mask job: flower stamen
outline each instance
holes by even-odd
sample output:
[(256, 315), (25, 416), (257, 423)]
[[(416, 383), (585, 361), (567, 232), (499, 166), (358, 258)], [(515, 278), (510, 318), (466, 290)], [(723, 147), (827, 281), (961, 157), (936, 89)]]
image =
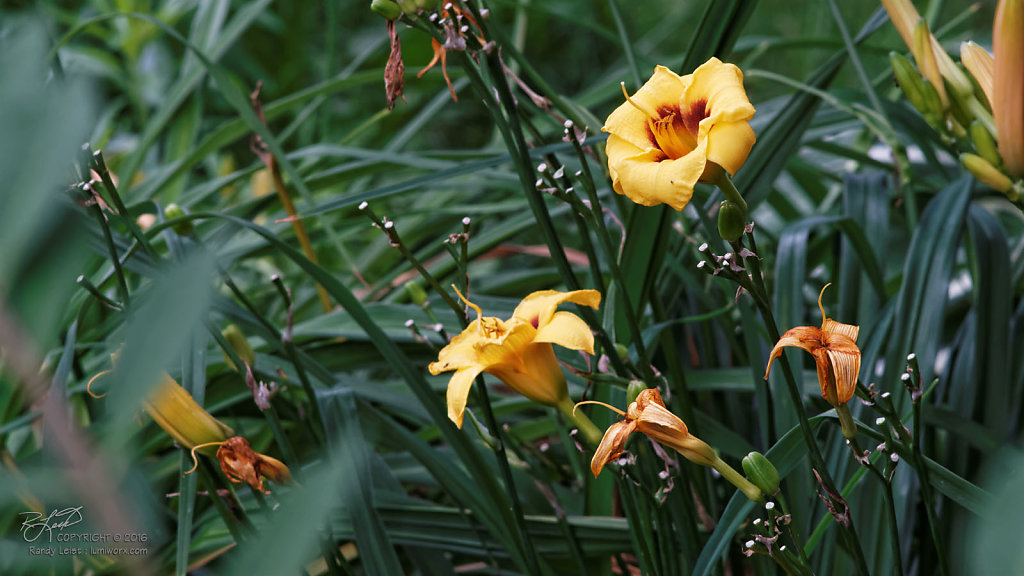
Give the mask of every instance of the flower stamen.
[(627, 414), (623, 411), (615, 407), (603, 402), (591, 400), (587, 401), (581, 401), (575, 404), (573, 408), (573, 415), (575, 415), (576, 410), (580, 405), (591, 404), (599, 405), (609, 409), (615, 412), (621, 416), (628, 418)]
[(99, 399), (105, 397), (106, 393), (97, 395), (91, 391), (91, 386), (95, 380), (113, 371), (109, 369), (100, 372), (95, 375), (87, 382), (86, 392), (94, 398)]
[(620, 82), (620, 86), (627, 102), (628, 102), (651, 119), (658, 119), (661, 115), (640, 103), (632, 99), (627, 92), (624, 82)]
[(819, 309), (821, 313), (824, 324), (825, 317), (826, 318), (822, 303), (822, 299), (824, 291), (832, 284), (830, 282), (824, 286), (819, 294), (818, 303)]
[(198, 460), (195, 454), (196, 450), (207, 447), (216, 445), (220, 446), (224, 445), (227, 441), (215, 441), (213, 442), (209, 442), (196, 445), (191, 448), (190, 453), (194, 463), (193, 467), (184, 473), (185, 475), (189, 474), (193, 472), (197, 469), (198, 465)]
[(465, 297), (463, 295), (456, 286), (452, 283), (452, 287), (461, 301), (471, 308), (475, 310), (477, 315), (477, 320), (480, 320), (482, 317), (482, 311), (480, 307), (476, 305), (471, 302)]

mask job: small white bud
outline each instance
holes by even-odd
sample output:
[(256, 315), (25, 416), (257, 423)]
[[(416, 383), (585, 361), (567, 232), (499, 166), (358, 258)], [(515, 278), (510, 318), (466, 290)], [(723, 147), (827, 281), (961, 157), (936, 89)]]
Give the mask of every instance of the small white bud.
[(891, 393), (890, 392), (886, 392), (882, 394), (881, 397), (885, 399), (889, 398), (891, 395)]
[(770, 511), (774, 509), (775, 505), (773, 502), (767, 502), (765, 505), (765, 509)]
[(755, 543), (755, 541), (753, 540), (748, 540), (745, 544), (745, 546), (749, 549), (754, 547)]
[(360, 203), (358, 207), (358, 210), (362, 211), (368, 208), (368, 202), (364, 201)]
[(413, 319), (409, 319), (405, 322), (405, 326), (408, 328), (413, 328), (415, 324), (415, 322)]
[(548, 167), (546, 163), (542, 163), (537, 166), (537, 171), (542, 173), (546, 171)]
[(898, 462), (899, 460), (899, 455), (895, 453), (892, 453), (890, 456), (890, 460), (894, 463)]
[(439, 332), (443, 331), (443, 325), (440, 323), (436, 323), (438, 324), (434, 324), (432, 328), (435, 332)]
[(471, 222), (471, 218), (467, 216), (462, 219), (462, 224), (465, 226), (469, 226)]
[(886, 421), (884, 417), (878, 417), (880, 418), (876, 418), (875, 422), (876, 426), (880, 426), (886, 423), (884, 422)]
[(753, 521), (753, 525), (758, 526), (761, 524), (762, 520), (763, 519), (757, 518)]
[(900, 376), (901, 381), (905, 383), (907, 383), (911, 378), (910, 374), (909, 373), (905, 373)]
[(390, 230), (394, 228), (394, 223), (390, 221), (386, 221), (388, 222), (385, 222), (384, 227), (386, 230)]
[(707, 251), (709, 247), (707, 243), (703, 243), (699, 246), (698, 251), (703, 253)]
[(557, 179), (563, 177), (564, 175), (564, 166), (560, 167), (554, 172), (553, 177)]
[(465, 25), (461, 27), (460, 30), (462, 33), (466, 33), (470, 30), (469, 29), (468, 25)]
[(912, 354), (908, 354), (907, 358), (906, 358), (908, 362), (912, 362), (912, 361), (916, 360), (916, 354), (914, 353), (910, 353)]

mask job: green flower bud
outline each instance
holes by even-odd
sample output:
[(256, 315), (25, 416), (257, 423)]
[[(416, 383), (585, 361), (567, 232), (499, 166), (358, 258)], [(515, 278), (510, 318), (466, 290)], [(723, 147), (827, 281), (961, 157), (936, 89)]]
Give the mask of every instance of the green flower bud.
[[(255, 355), (254, 351), (236, 324), (230, 324), (220, 333), (227, 341), (235, 353), (242, 361), (250, 366), (254, 365), (255, 359)], [(233, 369), (238, 370), (238, 367), (234, 363), (226, 352), (221, 350), (228, 365)]]
[[(175, 203), (171, 203), (164, 208), (164, 215), (167, 220), (177, 219), (187, 215), (185, 210)], [(179, 235), (186, 236), (193, 232), (193, 225), (191, 221), (183, 221), (172, 225), (172, 229)]]
[(922, 80), (918, 72), (911, 62), (905, 57), (895, 52), (890, 52), (890, 62), (894, 72), (895, 77), (901, 89), (914, 108), (923, 114), (928, 111), (923, 91)]
[(739, 239), (743, 234), (746, 224), (746, 219), (747, 215), (745, 207), (728, 200), (721, 202), (718, 218), (718, 229), (721, 237), (729, 242), (733, 242)]
[(409, 281), (404, 286), (404, 288), (411, 301), (421, 307), (427, 303), (427, 295), (422, 286), (417, 281)]
[(968, 153), (960, 155), (961, 162), (968, 171), (979, 181), (1002, 193), (1010, 195), (1014, 188), (1013, 182), (1003, 173), (986, 160), (980, 156)]
[(995, 167), (1001, 166), (1002, 160), (998, 150), (996, 142), (990, 132), (984, 126), (981, 122), (975, 121), (970, 126), (969, 130), (970, 136), (975, 148), (979, 155)]
[(401, 15), (402, 11), (399, 5), (392, 0), (372, 0), (371, 5), (371, 10), (389, 20), (395, 20)]
[(623, 362), (627, 362), (629, 358), (628, 349), (626, 346), (616, 342), (615, 347), (615, 351), (618, 356)]
[(778, 492), (780, 479), (778, 472), (774, 466), (765, 456), (760, 453), (755, 451), (748, 454), (742, 461), (742, 467), (749, 480), (765, 494), (770, 495)]
[(627, 406), (633, 403), (642, 391), (646, 390), (647, 388), (646, 384), (639, 380), (631, 380), (627, 386), (626, 395), (626, 404)]

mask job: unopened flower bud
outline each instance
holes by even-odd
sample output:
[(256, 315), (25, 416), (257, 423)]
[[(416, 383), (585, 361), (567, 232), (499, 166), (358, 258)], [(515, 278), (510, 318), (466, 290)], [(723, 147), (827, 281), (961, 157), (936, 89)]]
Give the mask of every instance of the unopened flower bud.
[(400, 6), (392, 0), (372, 0), (371, 5), (371, 10), (388, 20), (395, 20), (400, 16), (402, 11)]
[(918, 72), (907, 58), (895, 52), (890, 52), (890, 63), (893, 69), (895, 77), (901, 89), (911, 104), (916, 109), (922, 114), (929, 112), (923, 91), (922, 80)]
[(718, 218), (718, 229), (721, 237), (727, 241), (732, 242), (738, 240), (742, 235), (744, 231), (746, 223), (746, 208), (732, 201), (726, 200), (721, 203)]
[(966, 153), (960, 155), (961, 162), (974, 177), (981, 182), (1000, 192), (1007, 193), (1013, 190), (1013, 183), (1006, 175), (1001, 172), (985, 159), (975, 154)]
[(994, 64), (992, 56), (983, 48), (973, 42), (966, 42), (961, 44), (961, 61), (964, 67), (968, 70), (982, 92), (990, 108), (993, 100), (993, 74)]
[[(253, 366), (255, 361), (255, 355), (254, 351), (236, 324), (230, 324), (222, 331), (222, 335), (227, 341), (235, 353), (246, 365)], [(228, 365), (233, 369), (238, 369), (227, 353), (222, 351)]]
[(977, 153), (994, 167), (999, 167), (1002, 163), (995, 140), (982, 123), (975, 121), (969, 126), (969, 133)]
[(642, 391), (648, 389), (644, 382), (637, 380), (631, 380), (627, 386), (626, 395), (626, 404), (628, 405), (634, 402)]
[(780, 477), (777, 470), (774, 466), (765, 456), (760, 453), (755, 451), (748, 454), (742, 461), (742, 467), (749, 480), (765, 494), (773, 494), (777, 492), (779, 488)]
[[(171, 203), (164, 208), (164, 215), (166, 219), (171, 220), (183, 217), (188, 214), (185, 210), (175, 203)], [(193, 226), (191, 221), (188, 220), (172, 224), (172, 229), (178, 234), (184, 236), (191, 234), (193, 231)]]
[(425, 305), (427, 301), (427, 294), (419, 283), (411, 280), (404, 285), (405, 290), (412, 302), (421, 307)]
[(626, 346), (619, 343), (615, 343), (615, 351), (619, 358), (624, 361), (627, 361), (629, 356), (628, 352), (628, 348)]

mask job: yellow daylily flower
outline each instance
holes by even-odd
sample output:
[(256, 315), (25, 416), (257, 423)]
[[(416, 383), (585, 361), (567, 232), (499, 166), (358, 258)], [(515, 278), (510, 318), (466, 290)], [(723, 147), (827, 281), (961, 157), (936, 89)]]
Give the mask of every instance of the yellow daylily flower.
[(532, 293), (521, 302), (509, 320), (483, 316), (480, 308), (459, 295), (465, 303), (476, 311), (478, 317), (463, 332), (455, 337), (439, 353), (438, 361), (430, 364), (428, 368), (432, 375), (454, 370), (447, 391), (448, 416), (460, 429), (470, 388), (476, 377), (482, 372), (490, 373), (521, 394), (537, 403), (559, 407), (569, 402), (565, 377), (553, 351), (552, 343), (566, 348), (594, 353), (594, 337), (586, 323), (575, 314), (556, 310), (558, 305), (569, 302), (597, 309), (601, 295), (597, 290), (579, 290), (566, 293), (547, 290)]
[(714, 468), (752, 500), (757, 501), (762, 498), (762, 491), (725, 463), (709, 445), (690, 433), (685, 423), (665, 407), (664, 401), (657, 389), (649, 388), (641, 391), (625, 412), (606, 404), (594, 401), (580, 402), (577, 406), (584, 404), (600, 404), (624, 416), (625, 420), (614, 423), (607, 430), (592, 459), (591, 466), (592, 473), (597, 477), (605, 465), (621, 455), (631, 434), (638, 430), (653, 440), (673, 449), (692, 462)]
[(606, 150), (614, 190), (641, 205), (649, 206), (665, 203), (677, 210), (685, 209), (697, 182), (716, 182), (724, 171), (731, 176), (743, 165), (755, 141), (755, 135), (748, 122), (755, 113), (743, 86), (743, 75), (737, 66), (712, 58), (689, 75), (680, 77), (666, 67), (657, 66), (651, 78), (636, 93), (609, 115), (602, 130), (609, 133)]
[(1000, 0), (996, 11), (993, 32), (994, 70), (992, 108), (999, 151), (1007, 171), (1017, 178), (1024, 177), (1024, 0)]
[(821, 327), (802, 326), (793, 328), (784, 333), (771, 352), (764, 379), (768, 379), (772, 361), (782, 353), (784, 347), (790, 346), (805, 350), (814, 356), (822, 395), (832, 406), (839, 406), (849, 401), (854, 394), (860, 368), (861, 354), (856, 344), (859, 330), (858, 326), (841, 323), (826, 317), (821, 301), (824, 292), (830, 284), (826, 284), (819, 295), (818, 303), (823, 319)]

